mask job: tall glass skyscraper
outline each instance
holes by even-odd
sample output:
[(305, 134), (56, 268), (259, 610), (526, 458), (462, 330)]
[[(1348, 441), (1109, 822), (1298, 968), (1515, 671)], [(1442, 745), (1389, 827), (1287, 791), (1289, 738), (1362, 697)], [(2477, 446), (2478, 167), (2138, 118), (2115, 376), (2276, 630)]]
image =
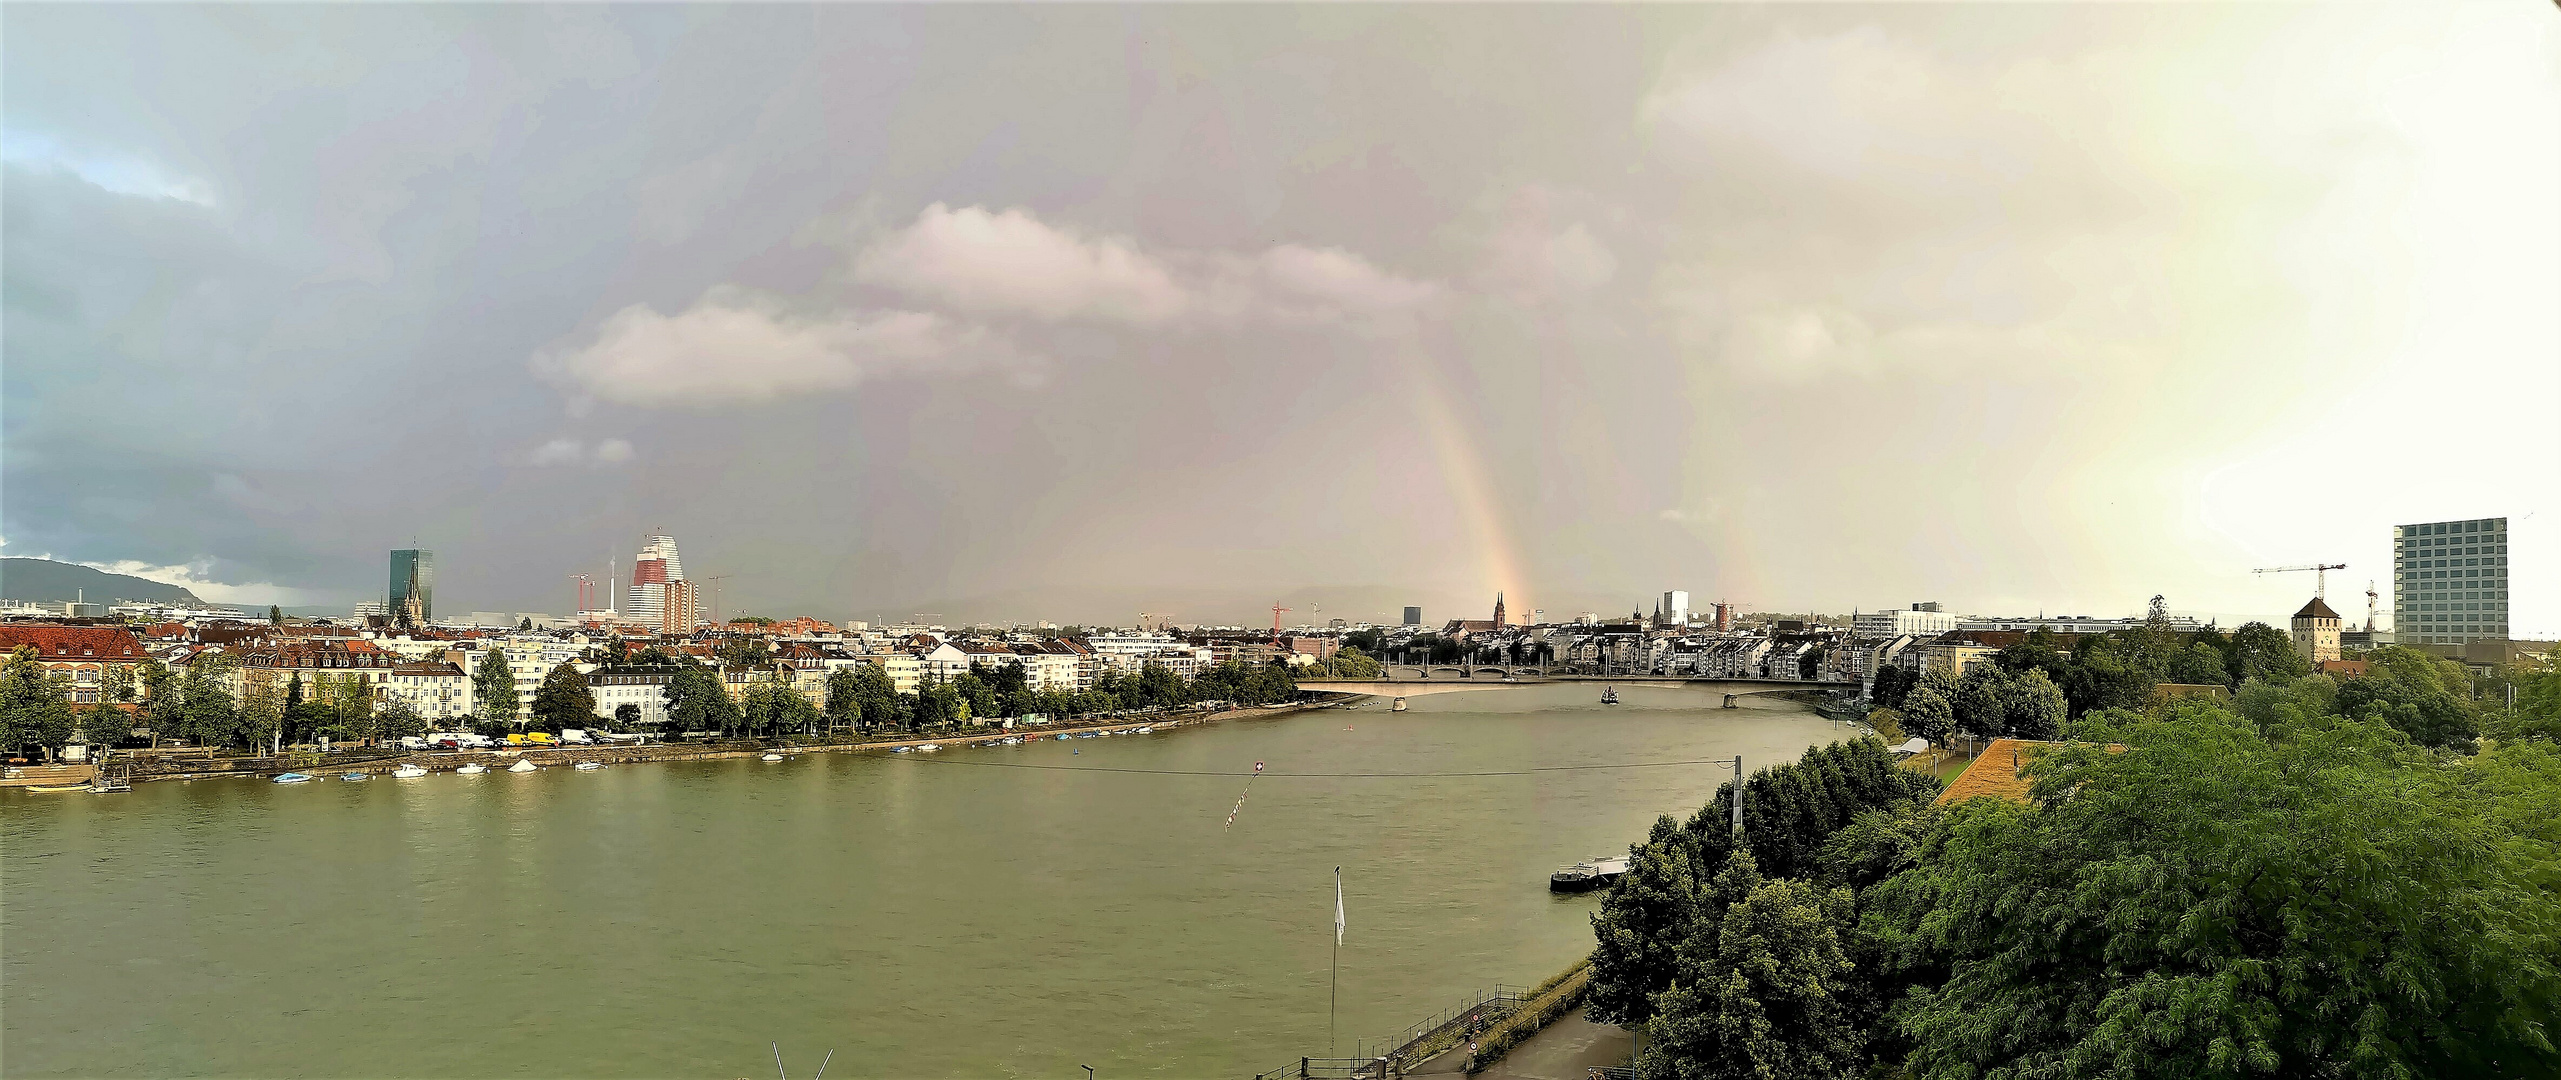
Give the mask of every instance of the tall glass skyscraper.
[(423, 624), (433, 620), (432, 598), (434, 582), (434, 551), (422, 549), (397, 549), (390, 552), (388, 607), (395, 620), (405, 616), (409, 622)]
[(2403, 525), (2394, 529), (2394, 630), (2401, 643), (2458, 644), (2479, 639), (2504, 639), (2509, 636), (2508, 520), (2503, 517)]

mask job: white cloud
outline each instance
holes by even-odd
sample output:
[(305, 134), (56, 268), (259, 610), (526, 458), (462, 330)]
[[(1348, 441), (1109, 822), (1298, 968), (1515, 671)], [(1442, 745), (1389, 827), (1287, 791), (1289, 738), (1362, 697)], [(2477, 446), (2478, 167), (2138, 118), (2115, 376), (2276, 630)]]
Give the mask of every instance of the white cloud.
[(586, 346), (537, 355), (535, 370), (603, 400), (638, 406), (708, 405), (765, 400), (796, 393), (846, 390), (874, 377), (908, 374), (954, 373), (994, 366), (1020, 366), (1027, 360), (995, 331), (927, 312), (887, 311), (796, 313), (776, 299), (722, 288), (673, 316), (633, 304), (605, 320)]
[(527, 459), (530, 464), (541, 467), (576, 466), (589, 463), (599, 467), (618, 465), (635, 457), (635, 448), (626, 439), (610, 438), (597, 442), (592, 449), (577, 438), (564, 436), (547, 441), (535, 449)]
[(213, 603), (266, 603), (296, 605), (310, 605), (334, 602), (344, 597), (328, 591), (280, 586), (265, 582), (238, 584), (223, 582), (206, 577), (212, 566), (212, 559), (202, 559), (190, 564), (156, 565), (134, 560), (80, 563), (106, 572), (127, 575), (184, 587), (203, 600)]
[(927, 207), (913, 224), (873, 244), (855, 257), (854, 278), (975, 315), (1023, 317), (1043, 321), (1086, 320), (1144, 326), (1184, 323), (1226, 327), (1257, 320), (1316, 321), (1351, 320), (1413, 310), (1440, 295), (1438, 286), (1393, 274), (1342, 248), (1283, 244), (1254, 255), (1211, 252), (1142, 252), (1131, 239), (1086, 234), (1044, 223), (1023, 207), (994, 211), (976, 206), (953, 209), (940, 202)]
[(1020, 207), (994, 212), (975, 206), (953, 209), (939, 202), (926, 207), (914, 223), (860, 253), (855, 262), (855, 279), (931, 299), (964, 311), (1023, 315), (1046, 320), (1085, 318), (1141, 324), (1160, 323), (1181, 313), (1193, 299), (1167, 268), (1125, 238), (1084, 236), (1045, 224)]

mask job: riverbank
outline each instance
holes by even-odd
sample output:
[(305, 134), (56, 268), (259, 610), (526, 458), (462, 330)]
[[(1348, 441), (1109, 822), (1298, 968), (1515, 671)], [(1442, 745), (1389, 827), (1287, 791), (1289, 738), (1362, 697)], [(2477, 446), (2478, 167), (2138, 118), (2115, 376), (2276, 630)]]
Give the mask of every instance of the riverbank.
[(574, 767), (577, 763), (621, 764), (759, 757), (765, 754), (886, 753), (929, 745), (955, 747), (991, 744), (1010, 737), (1027, 739), (1091, 733), (1099, 735), (1210, 724), (1252, 718), (1274, 718), (1329, 707), (1352, 699), (1346, 695), (1271, 707), (1245, 707), (1212, 712), (1178, 713), (1160, 718), (1060, 723), (939, 735), (896, 734), (841, 741), (726, 740), (717, 742), (412, 751), (373, 747), (330, 752), (232, 758), (131, 753), (116, 756), (117, 763), (131, 766), (132, 783), (241, 777), (271, 777), (291, 770), (331, 776), (348, 773), (383, 775), (409, 763), (440, 772), (475, 764), (503, 770), (522, 758), (540, 767)]

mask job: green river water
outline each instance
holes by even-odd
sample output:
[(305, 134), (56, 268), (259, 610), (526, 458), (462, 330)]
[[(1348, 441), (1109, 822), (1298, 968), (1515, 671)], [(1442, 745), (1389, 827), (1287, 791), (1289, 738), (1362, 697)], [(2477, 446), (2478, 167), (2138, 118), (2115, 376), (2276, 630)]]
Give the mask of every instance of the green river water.
[[(1694, 810), (1724, 777), (1713, 765), (1396, 778), (1292, 777), (1283, 773), (1479, 773), (1743, 755), (1754, 769), (1842, 733), (1797, 705), (1761, 698), (1729, 712), (1709, 690), (1624, 689), (1627, 704), (1603, 709), (1585, 685), (1415, 697), (1409, 712), (1330, 710), (1128, 736), (916, 755), (813, 755), (779, 763), (730, 760), (282, 786), (248, 780), (145, 784), (123, 795), (0, 793), (0, 1071), (7, 1075), (348, 1077), (773, 1076), (772, 1040), (801, 1078), (833, 1047), (829, 1077), (1058, 1077), (1237, 1077), (1327, 1050), (1334, 867), (1343, 867), (1348, 930), (1339, 954), (1341, 1052), (1452, 1005), (1486, 983), (1536, 983), (1589, 950), (1592, 896), (1551, 896), (1544, 879), (1557, 865), (1627, 847), (1659, 813)], [(1269, 763), (1231, 830), (1221, 828), (1256, 760)]]

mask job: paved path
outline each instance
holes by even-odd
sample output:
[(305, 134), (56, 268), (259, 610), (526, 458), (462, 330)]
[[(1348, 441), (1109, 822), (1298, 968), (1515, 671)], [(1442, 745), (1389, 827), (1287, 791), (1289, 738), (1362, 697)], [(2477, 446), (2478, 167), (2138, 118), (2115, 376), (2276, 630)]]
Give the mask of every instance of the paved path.
[[(1585, 1080), (1589, 1066), (1627, 1065), (1633, 1053), (1633, 1035), (1624, 1028), (1587, 1021), (1583, 1008), (1577, 1008), (1545, 1027), (1477, 1076), (1481, 1080)], [(1467, 1052), (1464, 1045), (1428, 1060), (1407, 1075), (1462, 1075)]]

